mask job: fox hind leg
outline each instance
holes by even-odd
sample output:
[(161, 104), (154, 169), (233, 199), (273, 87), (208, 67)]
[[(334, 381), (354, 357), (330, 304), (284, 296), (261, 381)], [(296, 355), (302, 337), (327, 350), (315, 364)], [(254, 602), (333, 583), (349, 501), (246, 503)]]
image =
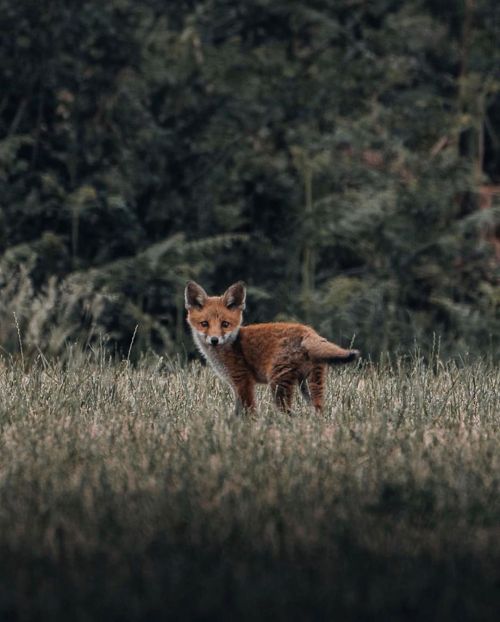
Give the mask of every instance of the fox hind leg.
[(307, 380), (308, 389), (310, 396), (310, 401), (318, 413), (322, 410), (324, 403), (324, 394), (326, 371), (326, 364), (316, 364), (310, 373)]
[(273, 393), (276, 406), (282, 411), (287, 413), (291, 413), (291, 408), (295, 381), (287, 378), (280, 378), (279, 380), (271, 382), (271, 388)]

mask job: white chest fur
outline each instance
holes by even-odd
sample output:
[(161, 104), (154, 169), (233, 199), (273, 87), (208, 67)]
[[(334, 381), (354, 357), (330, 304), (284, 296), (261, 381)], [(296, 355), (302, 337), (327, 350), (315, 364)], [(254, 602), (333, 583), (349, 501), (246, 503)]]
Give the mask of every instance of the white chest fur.
[(203, 341), (195, 330), (192, 331), (194, 341), (197, 347), (200, 352), (210, 365), (218, 377), (224, 382), (228, 384), (233, 388), (233, 383), (230, 377), (229, 373), (217, 351), (217, 348), (221, 348), (225, 346), (212, 346), (204, 343)]

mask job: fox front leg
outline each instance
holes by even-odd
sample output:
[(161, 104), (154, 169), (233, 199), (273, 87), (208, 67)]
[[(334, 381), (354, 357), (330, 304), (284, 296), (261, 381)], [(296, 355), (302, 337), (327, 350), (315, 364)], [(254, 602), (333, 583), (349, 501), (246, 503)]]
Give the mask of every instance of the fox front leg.
[(246, 411), (255, 411), (255, 406), (254, 383), (247, 381), (242, 383), (237, 384), (234, 389), (235, 393), (236, 401), (235, 413), (237, 416), (241, 415)]

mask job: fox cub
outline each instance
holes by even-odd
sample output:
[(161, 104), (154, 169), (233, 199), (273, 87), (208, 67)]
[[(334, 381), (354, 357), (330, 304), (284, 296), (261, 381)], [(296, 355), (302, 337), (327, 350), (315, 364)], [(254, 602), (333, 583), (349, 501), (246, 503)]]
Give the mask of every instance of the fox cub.
[(319, 411), (322, 407), (327, 364), (354, 361), (359, 355), (358, 350), (345, 350), (321, 337), (311, 327), (296, 323), (266, 323), (241, 326), (247, 291), (241, 281), (231, 285), (222, 296), (209, 296), (201, 286), (190, 280), (185, 289), (185, 306), (187, 310), (187, 320), (191, 328), (194, 340), (198, 348), (220, 378), (230, 385), (236, 397), (236, 412), (240, 413), (244, 409), (255, 409), (254, 387), (256, 383), (266, 383), (271, 386), (277, 406), (285, 412), (290, 412), (294, 388), (298, 384), (305, 399)]

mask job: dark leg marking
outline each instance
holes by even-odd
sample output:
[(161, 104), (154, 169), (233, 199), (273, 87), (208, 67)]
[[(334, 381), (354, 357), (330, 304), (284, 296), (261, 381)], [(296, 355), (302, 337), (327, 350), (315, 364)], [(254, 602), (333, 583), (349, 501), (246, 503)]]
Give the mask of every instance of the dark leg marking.
[(307, 379), (303, 378), (299, 383), (299, 385), (300, 391), (306, 403), (311, 404), (312, 400), (312, 398)]

